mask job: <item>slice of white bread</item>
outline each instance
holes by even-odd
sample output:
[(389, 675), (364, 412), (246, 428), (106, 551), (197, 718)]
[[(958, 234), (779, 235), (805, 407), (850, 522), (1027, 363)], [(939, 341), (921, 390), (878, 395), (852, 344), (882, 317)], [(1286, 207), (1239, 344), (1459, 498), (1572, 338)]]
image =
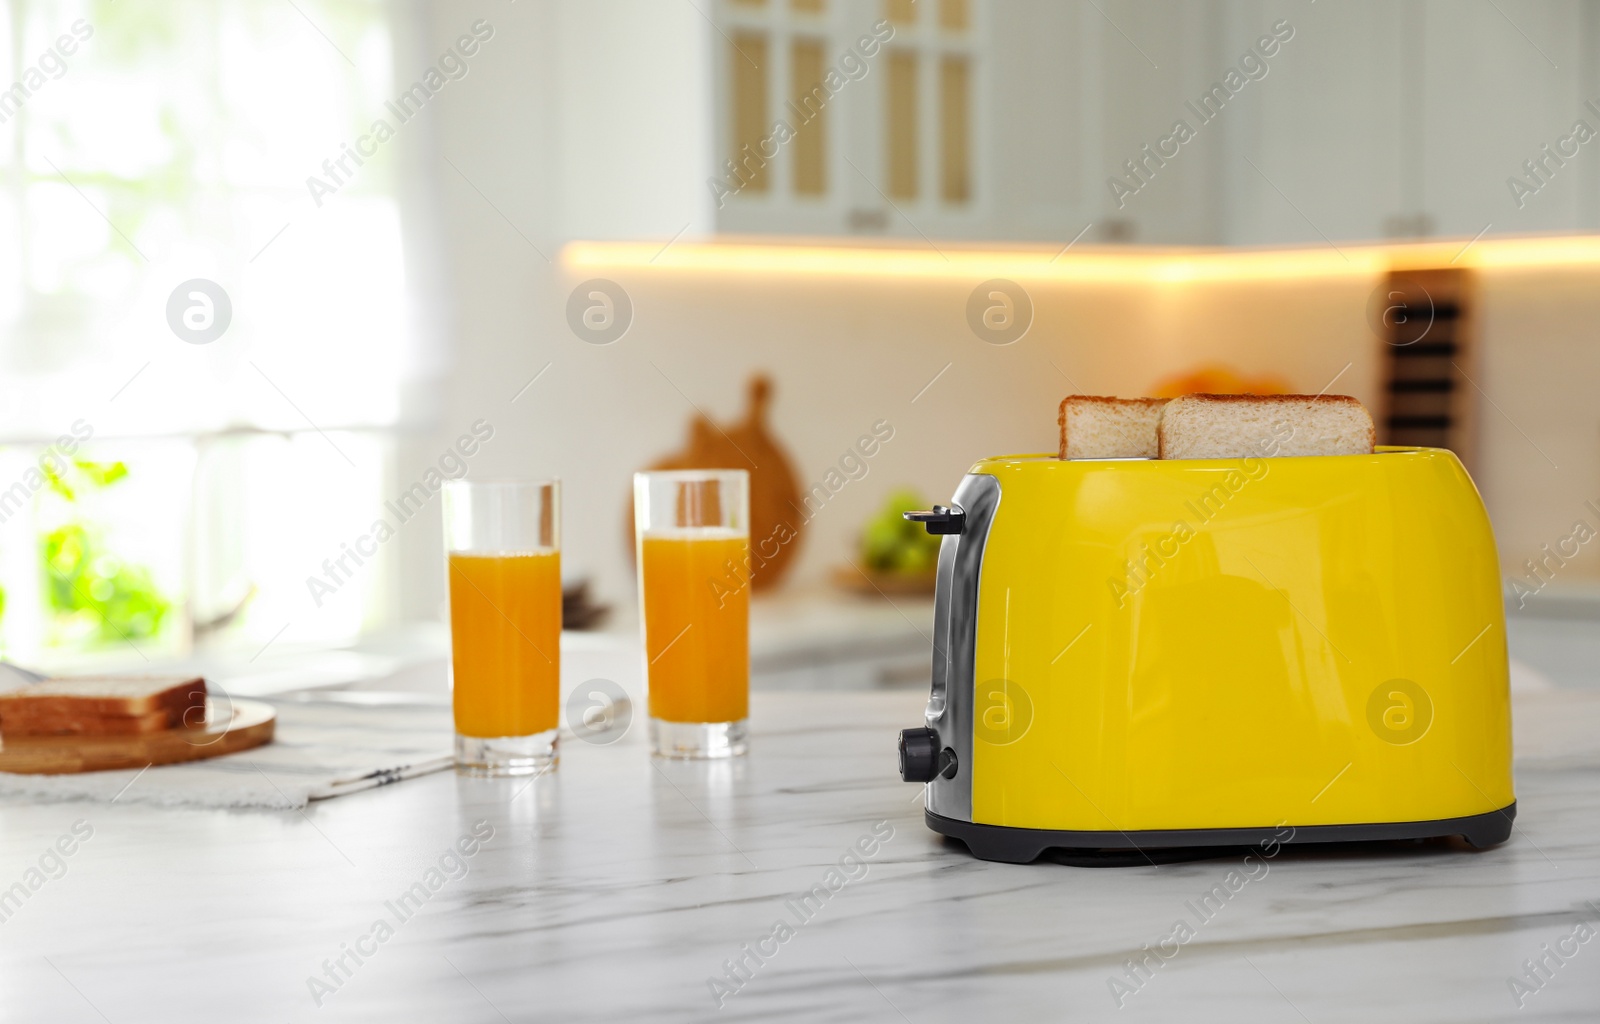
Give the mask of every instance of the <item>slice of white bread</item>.
[(8, 711), (0, 719), (0, 737), (7, 738), (51, 736), (117, 736), (142, 735), (176, 729), (189, 724), (198, 725), (204, 722), (204, 713), (196, 709), (186, 714), (171, 710), (159, 710), (142, 715), (33, 714)]
[(1058, 415), (1061, 459), (1124, 458), (1156, 458), (1158, 453), (1156, 433), (1167, 399), (1150, 398), (1128, 399), (1079, 395), (1062, 400)]
[(1174, 399), (1166, 405), (1157, 430), (1159, 459), (1201, 459), (1372, 454), (1375, 442), (1375, 429), (1370, 415), (1358, 400), (1349, 396), (1272, 395), (1266, 396), (1198, 394)]
[(50, 679), (0, 692), (0, 728), (12, 715), (18, 719), (49, 718), (141, 717), (158, 713), (175, 714), (178, 721), (191, 708), (204, 707), (207, 690), (204, 679), (196, 676), (166, 675), (162, 676), (116, 676)]

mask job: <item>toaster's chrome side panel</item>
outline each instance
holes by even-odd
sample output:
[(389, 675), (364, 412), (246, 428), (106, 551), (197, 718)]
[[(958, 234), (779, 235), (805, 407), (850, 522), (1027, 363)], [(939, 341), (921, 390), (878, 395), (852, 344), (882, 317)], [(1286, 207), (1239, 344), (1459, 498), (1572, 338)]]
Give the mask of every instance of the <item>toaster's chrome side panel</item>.
[(968, 474), (957, 489), (951, 503), (965, 513), (963, 533), (945, 537), (941, 545), (937, 574), (932, 666), (932, 691), (926, 713), (927, 725), (938, 733), (941, 745), (955, 750), (958, 768), (954, 778), (937, 777), (928, 785), (926, 808), (945, 817), (970, 822), (972, 815), (971, 769), (973, 761), (973, 720), (975, 697), (976, 626), (981, 565), (987, 538), (1001, 495), (999, 481), (993, 476)]

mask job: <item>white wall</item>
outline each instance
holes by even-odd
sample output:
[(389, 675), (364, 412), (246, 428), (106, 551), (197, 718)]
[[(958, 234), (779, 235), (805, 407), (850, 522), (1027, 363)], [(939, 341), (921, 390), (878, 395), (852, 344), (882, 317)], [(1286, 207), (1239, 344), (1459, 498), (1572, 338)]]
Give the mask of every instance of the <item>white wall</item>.
[[(1583, 506), (1589, 500), (1600, 506), (1600, 309), (1600, 269), (1560, 270), (1544, 268), (1500, 271), (1481, 277), (1482, 331), (1485, 339), (1480, 380), (1488, 399), (1480, 411), (1481, 469), (1478, 478), (1500, 538), (1503, 573), (1523, 577), (1525, 559), (1543, 557), (1539, 548), (1569, 536), (1580, 517), (1592, 528), (1600, 526), (1600, 517)], [(1600, 577), (1600, 544), (1591, 542), (1557, 579), (1564, 581)]]

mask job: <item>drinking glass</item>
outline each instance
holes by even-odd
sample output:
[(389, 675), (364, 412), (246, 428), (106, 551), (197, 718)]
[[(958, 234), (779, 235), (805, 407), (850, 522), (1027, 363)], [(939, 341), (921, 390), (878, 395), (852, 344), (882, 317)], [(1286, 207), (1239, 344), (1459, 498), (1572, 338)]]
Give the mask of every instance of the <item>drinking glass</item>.
[(639, 473), (634, 478), (636, 548), (641, 604), (652, 753), (669, 758), (725, 758), (747, 752), (749, 579), (748, 473), (741, 470), (687, 470)]
[(560, 481), (455, 481), (446, 482), (443, 498), (452, 653), (451, 657), (456, 766), (461, 773), (490, 776), (527, 775), (554, 768), (558, 760), (559, 667), (562, 614), (560, 572)]

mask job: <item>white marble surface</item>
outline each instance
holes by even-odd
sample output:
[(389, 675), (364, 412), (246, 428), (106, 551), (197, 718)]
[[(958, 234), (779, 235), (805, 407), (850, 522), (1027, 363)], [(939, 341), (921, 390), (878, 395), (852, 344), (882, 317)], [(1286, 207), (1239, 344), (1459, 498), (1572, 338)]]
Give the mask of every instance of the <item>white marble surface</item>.
[[(0, 887), (18, 880), (77, 821), (94, 832), (0, 929), (0, 1021), (626, 1021), (642, 1020), (951, 1021), (1593, 1021), (1600, 1013), (1600, 940), (1587, 943), (1519, 1011), (1506, 984), (1526, 960), (1575, 930), (1583, 901), (1600, 898), (1600, 694), (1553, 692), (1518, 697), (1519, 829), (1504, 847), (1479, 853), (1440, 845), (1281, 853), (1118, 1010), (1106, 983), (1137, 948), (1167, 935), (1189, 901), (1223, 880), (1239, 857), (1117, 869), (980, 863), (923, 828), (915, 789), (894, 776), (894, 733), (918, 721), (923, 694), (756, 694), (753, 755), (738, 764), (651, 763), (639, 727), (611, 747), (569, 744), (559, 773), (530, 784), (433, 776), (291, 812), (170, 810), (126, 805), (0, 803)], [(815, 885), (877, 821), (894, 836), (718, 1010), (707, 986), (726, 960), (791, 916), (785, 902)], [(410, 920), (397, 924), (386, 907), (478, 821), (494, 835)], [(319, 1009), (306, 981), (381, 919), (395, 931)]]

